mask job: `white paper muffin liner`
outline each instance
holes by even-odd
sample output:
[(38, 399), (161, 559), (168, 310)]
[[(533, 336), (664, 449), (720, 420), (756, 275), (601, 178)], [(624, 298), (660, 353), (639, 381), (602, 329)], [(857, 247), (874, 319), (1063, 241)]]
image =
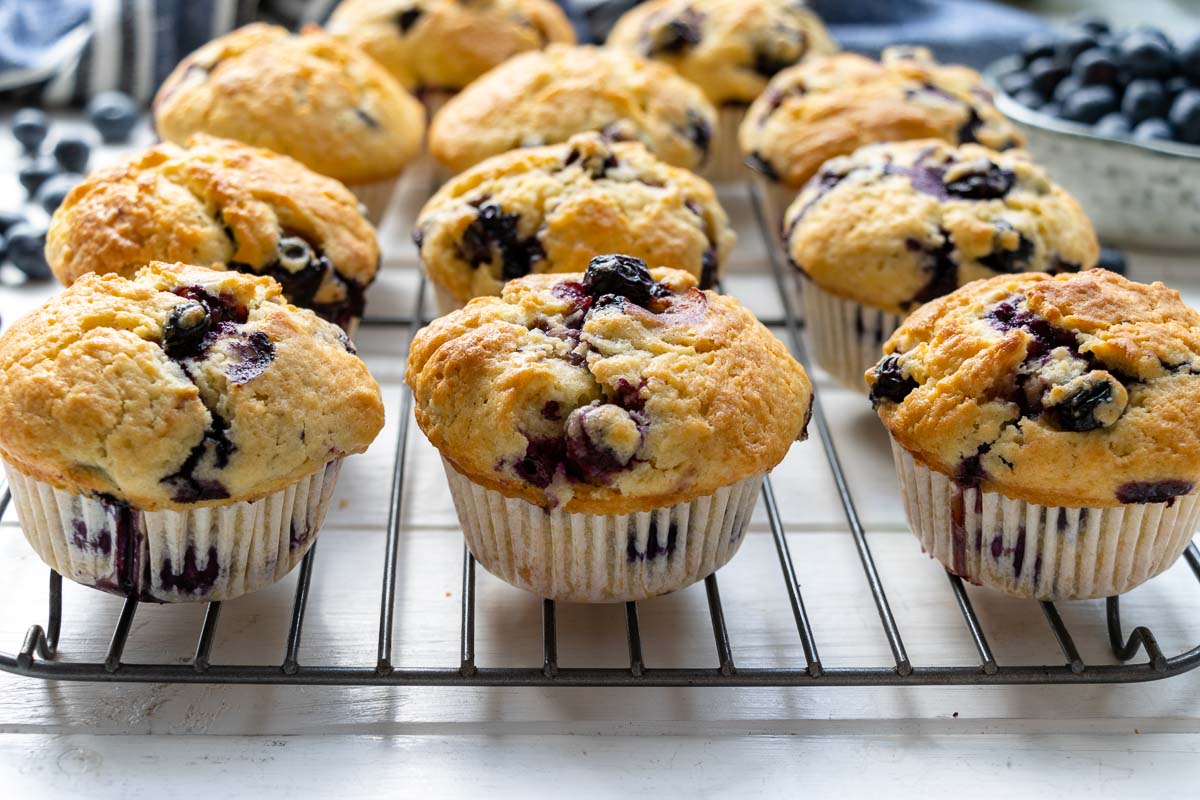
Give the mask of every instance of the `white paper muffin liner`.
[(738, 141), (738, 130), (749, 106), (737, 104), (726, 104), (718, 107), (717, 123), (709, 153), (703, 166), (698, 170), (700, 175), (711, 182), (721, 182), (742, 181), (750, 178), (752, 173), (744, 163), (745, 159)]
[(507, 583), (545, 598), (567, 602), (598, 603), (636, 601), (676, 591), (705, 578), (728, 562), (742, 543), (764, 475), (752, 476), (694, 501), (651, 511), (620, 515), (588, 514), (549, 510), (520, 499), (510, 498), (471, 481), (443, 459), (449, 485), (468, 548), (480, 564)]
[(377, 228), (382, 225), (392, 201), (400, 176), (394, 176), (383, 180), (359, 183), (347, 183), (347, 187), (365, 207), (368, 220)]
[(882, 355), (882, 345), (900, 325), (904, 317), (843, 298), (826, 291), (806, 277), (798, 281), (801, 304), (804, 311), (805, 327), (815, 363), (846, 387), (866, 395), (867, 389), (864, 373), (878, 362)]
[(1116, 595), (1130, 590), (1170, 567), (1188, 546), (1200, 518), (1200, 494), (1183, 495), (1166, 502), (1093, 508), (1051, 507), (1011, 499), (999, 493), (960, 486), (947, 477), (917, 462), (907, 450), (893, 440), (892, 447), (909, 523), (925, 551), (952, 572), (972, 582), (1019, 597), (1046, 600), (1088, 599)]
[(162, 602), (223, 601), (264, 588), (283, 578), (306, 555), (323, 523), (341, 466), (341, 459), (262, 499), (185, 510), (143, 511), (113, 500), (70, 493), (29, 477), (5, 462), (5, 470), (24, 535), (38, 555), (51, 569), (76, 582), (121, 595)]
[(798, 195), (799, 191), (781, 184), (747, 168), (753, 175), (753, 179), (758, 188), (767, 222), (778, 244), (782, 247), (786, 247), (783, 237), (783, 221), (787, 209)]

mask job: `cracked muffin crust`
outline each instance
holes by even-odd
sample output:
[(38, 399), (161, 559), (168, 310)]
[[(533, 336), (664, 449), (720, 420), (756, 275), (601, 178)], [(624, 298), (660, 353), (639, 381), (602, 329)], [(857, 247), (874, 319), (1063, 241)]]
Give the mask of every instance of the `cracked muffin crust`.
[(419, 93), (425, 90), (457, 91), (492, 68), (518, 53), (540, 49), (551, 43), (575, 43), (575, 33), (562, 9), (550, 0), (421, 0), (343, 0), (333, 12), (327, 27), (330, 33), (371, 56), (391, 73), (407, 90)]
[(183, 59), (159, 89), (153, 107), (156, 130), (164, 140), (183, 145), (192, 134), (202, 132), (260, 146), (294, 158), (314, 170), (349, 184), (369, 183), (395, 177), (420, 150), (426, 117), (421, 103), (405, 91), (381, 66), (364, 54), (313, 27), (293, 35), (283, 28), (256, 22), (210, 42)]
[(1172, 503), (1174, 498), (1195, 493), (1200, 476), (1200, 431), (1193, 420), (1200, 397), (1200, 314), (1183, 304), (1178, 293), (1159, 283), (1139, 284), (1102, 269), (1056, 276), (1033, 273), (979, 280), (916, 310), (885, 345), (882, 361), (866, 374), (873, 401), (888, 431), (918, 462), (966, 487), (972, 487), (1040, 505), (1097, 508), (1146, 503)]
[(691, 169), (702, 163), (708, 152), (717, 113), (699, 89), (662, 64), (622, 52), (590, 46), (549, 45), (545, 50), (518, 55), (482, 76), (446, 103), (433, 119), (429, 134), (430, 153), (448, 168), (458, 173), (489, 157), (517, 148), (559, 143), (578, 133), (597, 130), (613, 141), (638, 140), (657, 157), (673, 165)]
[(805, 372), (779, 341), (733, 298), (697, 289), (691, 274), (671, 269), (648, 270), (637, 258), (597, 256), (584, 274), (528, 276), (506, 284), (500, 297), (479, 298), (421, 331), (412, 343), (406, 380), (414, 391), (417, 422), (453, 468), (477, 484), (549, 509), (609, 515), (647, 511), (687, 502), (774, 467), (804, 432), (810, 411), (811, 387)]
[(925, 48), (895, 47), (884, 50), (881, 63), (850, 53), (810, 58), (777, 74), (751, 106), (739, 132), (739, 140), (748, 165), (766, 179), (798, 190), (826, 160), (874, 143), (915, 139), (936, 138), (953, 144), (978, 143), (997, 151), (1023, 145), (1023, 137), (995, 107), (980, 75), (966, 66), (937, 64)]
[(87, 274), (35, 312), (14, 323), (0, 339), (0, 456), (21, 473), (71, 493), (101, 497), (145, 511), (227, 504), (266, 496), (349, 454), (364, 451), (384, 424), (379, 388), (340, 329), (309, 312), (281, 303), (278, 284), (266, 278), (190, 266), (153, 263), (130, 279), (114, 274)]
[(771, 77), (809, 55), (836, 53), (837, 46), (816, 14), (793, 0), (654, 0), (634, 7), (620, 18), (607, 39), (607, 45), (665, 62), (702, 89), (714, 104), (748, 105), (761, 94)]
[(612, 143), (595, 133), (576, 135), (564, 144), (521, 149), (491, 158), (446, 183), (423, 208), (414, 229), (424, 269), (433, 281), (451, 293), (460, 305), (477, 296), (499, 294), (504, 282), (531, 273), (584, 271), (592, 257), (615, 250), (655, 263), (669, 262), (695, 276), (703, 289), (712, 287), (736, 238), (710, 184), (687, 171), (662, 163), (638, 143)]
[(784, 226), (787, 250), (792, 263), (824, 291), (899, 315), (971, 281), (1000, 273), (1073, 272), (1094, 267), (1099, 257), (1099, 247), (1093, 227), (1078, 204), (1021, 151), (998, 153), (973, 144), (954, 146), (933, 139), (868, 146), (826, 162), (789, 207)]
[(92, 171), (83, 182), (71, 190), (51, 219), (45, 255), (56, 277), (67, 286), (88, 272), (113, 273), (129, 278), (150, 261), (182, 262), (269, 276), (280, 282), (286, 299), (344, 327), (362, 315), (365, 290), (375, 277), (380, 256), (374, 229), (360, 212), (355, 196), (337, 181), (311, 171), (295, 160), (261, 148), (199, 134), (189, 138), (187, 150), (165, 142), (115, 164)]

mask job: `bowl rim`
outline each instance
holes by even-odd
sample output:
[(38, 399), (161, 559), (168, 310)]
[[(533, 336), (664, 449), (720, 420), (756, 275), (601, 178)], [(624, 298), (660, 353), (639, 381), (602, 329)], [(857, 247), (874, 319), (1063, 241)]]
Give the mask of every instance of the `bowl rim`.
[(1153, 154), (1200, 160), (1200, 145), (1170, 142), (1140, 142), (1128, 138), (1107, 136), (1096, 133), (1091, 126), (1051, 117), (1036, 110), (1024, 107), (1000, 88), (999, 77), (1009, 73), (1022, 66), (1020, 56), (1014, 54), (998, 59), (987, 66), (982, 73), (989, 89), (993, 92), (995, 105), (1004, 114), (1015, 121), (1027, 126), (1066, 136), (1073, 136), (1106, 144), (1121, 146)]

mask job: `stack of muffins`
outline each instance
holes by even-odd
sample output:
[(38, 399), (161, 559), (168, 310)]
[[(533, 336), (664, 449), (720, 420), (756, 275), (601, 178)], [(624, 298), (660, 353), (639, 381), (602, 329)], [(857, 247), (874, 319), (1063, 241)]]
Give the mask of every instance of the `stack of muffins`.
[(585, 602), (634, 601), (681, 589), (725, 565), (741, 544), (763, 478), (805, 434), (814, 397), (806, 371), (751, 313), (718, 287), (736, 238), (710, 179), (753, 179), (782, 250), (796, 267), (816, 364), (869, 398), (891, 435), (910, 523), (927, 550), (956, 574), (1019, 596), (1059, 599), (1123, 592), (1170, 566), (1186, 546), (1199, 514), (1200, 444), (1172, 433), (1200, 387), (1200, 317), (1161, 284), (1145, 286), (1097, 269), (1097, 238), (1078, 204), (1033, 163), (972, 69), (936, 63), (923, 48), (889, 48), (879, 61), (840, 52), (816, 16), (790, 0), (653, 0), (626, 14), (604, 47), (576, 45), (569, 23), (549, 0), (344, 0), (325, 32), (254, 25), (210, 43), (183, 61), (157, 94), (154, 122), (165, 142), (88, 176), (53, 217), (47, 259), (67, 290), (0, 337), (0, 452), (28, 538), (45, 561), (78, 582), (159, 601), (230, 598), (280, 579), (312, 544), (343, 456), (366, 449), (383, 423), (378, 390), (350, 343), (381, 259), (372, 224), (384, 219), (396, 178), (424, 147), (451, 176), (414, 219), (414, 241), (442, 315), (413, 339), (407, 369), (418, 424), (440, 453), (468, 547), (482, 565), (508, 582), (547, 598)]

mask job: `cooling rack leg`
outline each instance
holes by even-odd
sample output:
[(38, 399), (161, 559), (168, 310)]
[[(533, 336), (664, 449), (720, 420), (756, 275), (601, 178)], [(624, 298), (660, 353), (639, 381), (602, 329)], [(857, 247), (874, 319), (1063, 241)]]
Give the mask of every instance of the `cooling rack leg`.
[(1040, 601), (1041, 607), (1062, 652), (1066, 658), (1070, 671), (1075, 674), (1080, 674), (1085, 670), (1085, 665), (1078, 651), (1070, 633), (1053, 603), (1046, 601)]
[(293, 607), (286, 649), (285, 659), (281, 667), (282, 671), (288, 675), (295, 675), (299, 668), (298, 659), (304, 617), (307, 605), (317, 544), (315, 541), (302, 561), (299, 574)]
[(1164, 671), (1167, 666), (1167, 661), (1150, 629), (1144, 626), (1135, 627), (1126, 641), (1123, 637), (1120, 617), (1119, 596), (1113, 596), (1106, 599), (1106, 620), (1110, 646), (1115, 656), (1122, 661), (1128, 661), (1136, 656), (1140, 648), (1144, 646), (1149, 659), (1149, 666), (1156, 671)]
[(806, 660), (808, 673), (814, 678), (821, 677), (823, 671), (814, 637), (804, 604), (798, 580), (788, 546), (770, 476), (763, 481), (762, 491), (770, 525), (778, 556), (786, 583), (794, 618)]
[(461, 621), (460, 662), (459, 674), (467, 678), (476, 674), (475, 656), (475, 560), (464, 544)]
[(948, 572), (946, 574), (959, 607), (981, 660), (981, 668), (985, 675), (994, 675), (998, 670), (998, 666), (982, 628), (981, 622), (974, 611), (968, 595), (960, 577)]
[(139, 603), (136, 597), (128, 597), (124, 604), (107, 653), (104, 663), (105, 670), (110, 673), (116, 672), (121, 667), (121, 659)]
[(17, 662), (23, 669), (27, 669), (32, 665), (35, 653), (39, 658), (50, 660), (56, 657), (61, 628), (62, 610), (62, 576), (51, 569), (49, 581), (48, 619), (46, 628), (36, 624), (29, 628), (22, 647), (17, 656)]
[(548, 678), (554, 678), (558, 673), (558, 665), (556, 619), (556, 608), (554, 600), (544, 599), (543, 604), (543, 673)]
[(716, 648), (718, 654), (720, 674), (727, 677), (733, 675), (735, 667), (723, 612), (716, 575), (708, 575), (705, 581), (705, 587)]
[(645, 670), (640, 633), (640, 626), (638, 616), (637, 606), (635, 602), (627, 602), (625, 605), (626, 617), (627, 640), (630, 662), (630, 670), (633, 675), (639, 677), (643, 675)]

